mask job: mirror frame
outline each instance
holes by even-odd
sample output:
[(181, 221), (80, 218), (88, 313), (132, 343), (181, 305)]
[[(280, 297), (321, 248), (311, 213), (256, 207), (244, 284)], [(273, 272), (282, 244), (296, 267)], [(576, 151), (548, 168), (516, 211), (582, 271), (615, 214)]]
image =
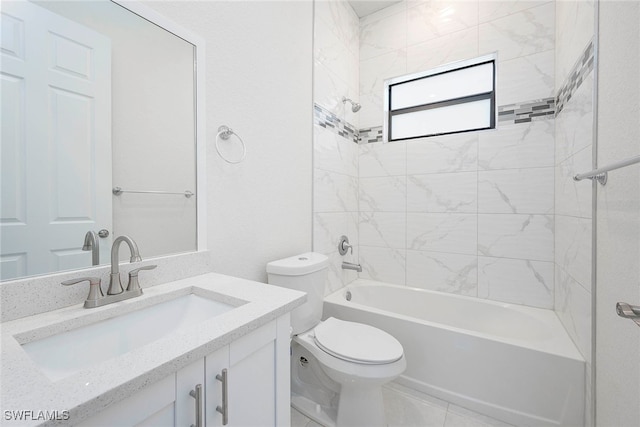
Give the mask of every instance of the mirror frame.
[[(151, 8), (136, 0), (109, 0), (146, 20), (158, 26), (193, 45), (195, 49), (194, 68), (196, 74), (194, 91), (196, 114), (195, 132), (196, 138), (196, 217), (197, 239), (195, 252), (207, 251), (207, 217), (206, 213), (207, 201), (207, 194), (206, 183), (207, 179), (206, 166), (206, 115), (205, 111), (206, 75), (205, 69), (206, 59), (206, 51), (204, 39), (188, 30)], [(162, 256), (170, 256), (175, 254), (167, 254)]]

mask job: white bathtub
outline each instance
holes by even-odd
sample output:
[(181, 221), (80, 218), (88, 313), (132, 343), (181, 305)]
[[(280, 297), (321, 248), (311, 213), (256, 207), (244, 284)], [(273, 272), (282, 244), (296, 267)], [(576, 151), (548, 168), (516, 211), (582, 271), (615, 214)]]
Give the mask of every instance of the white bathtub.
[[(559, 321), (553, 311), (532, 308), (360, 279), (325, 298), (324, 315), (373, 325), (395, 336), (403, 345), (408, 366), (405, 373), (396, 381), (417, 390), (515, 425), (550, 425), (583, 426), (585, 362)], [(350, 301), (346, 300), (347, 291), (352, 296)]]

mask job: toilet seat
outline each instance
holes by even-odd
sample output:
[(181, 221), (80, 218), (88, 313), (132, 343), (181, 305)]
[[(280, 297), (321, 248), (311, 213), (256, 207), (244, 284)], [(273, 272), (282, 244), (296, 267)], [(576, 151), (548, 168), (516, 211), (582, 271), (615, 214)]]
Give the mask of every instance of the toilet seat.
[(398, 360), (394, 362), (382, 364), (361, 363), (359, 362), (346, 360), (333, 355), (321, 348), (317, 343), (313, 329), (293, 337), (293, 341), (299, 344), (308, 351), (317, 359), (323, 371), (327, 372), (336, 372), (347, 376), (360, 382), (369, 383), (372, 381), (376, 382), (394, 379), (406, 369), (406, 360), (404, 355)]
[(403, 349), (401, 344), (391, 335), (381, 330), (371, 326), (359, 323), (345, 321), (330, 317), (314, 328), (314, 340), (320, 349), (337, 358), (354, 363), (374, 365), (388, 364), (400, 360), (403, 356)]

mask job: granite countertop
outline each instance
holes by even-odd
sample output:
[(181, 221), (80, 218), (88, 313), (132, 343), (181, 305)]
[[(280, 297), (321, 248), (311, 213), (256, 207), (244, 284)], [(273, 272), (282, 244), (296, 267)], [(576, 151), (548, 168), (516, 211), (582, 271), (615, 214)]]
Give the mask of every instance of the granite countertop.
[[(213, 273), (203, 275), (146, 288), (142, 296), (92, 309), (84, 309), (81, 304), (0, 324), (2, 338), (0, 362), (0, 416), (2, 425), (48, 425), (75, 424), (186, 366), (301, 305), (306, 298), (304, 293), (251, 281)], [(54, 382), (44, 375), (20, 345), (147, 307), (191, 293), (234, 306), (232, 310), (178, 331), (119, 356), (78, 371)], [(39, 411), (68, 411), (68, 421), (11, 421), (6, 411), (34, 411), (34, 415)]]

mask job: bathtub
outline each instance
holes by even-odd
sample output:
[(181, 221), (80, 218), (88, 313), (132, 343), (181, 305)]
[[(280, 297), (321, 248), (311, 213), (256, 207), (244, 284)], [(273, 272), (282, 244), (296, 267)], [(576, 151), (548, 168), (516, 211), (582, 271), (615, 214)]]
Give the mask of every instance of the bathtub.
[(408, 366), (397, 382), (430, 395), (512, 424), (533, 426), (548, 425), (583, 426), (585, 377), (585, 362), (553, 311), (485, 300), (360, 279), (325, 298), (323, 318), (332, 317), (373, 325), (395, 336), (403, 345)]

